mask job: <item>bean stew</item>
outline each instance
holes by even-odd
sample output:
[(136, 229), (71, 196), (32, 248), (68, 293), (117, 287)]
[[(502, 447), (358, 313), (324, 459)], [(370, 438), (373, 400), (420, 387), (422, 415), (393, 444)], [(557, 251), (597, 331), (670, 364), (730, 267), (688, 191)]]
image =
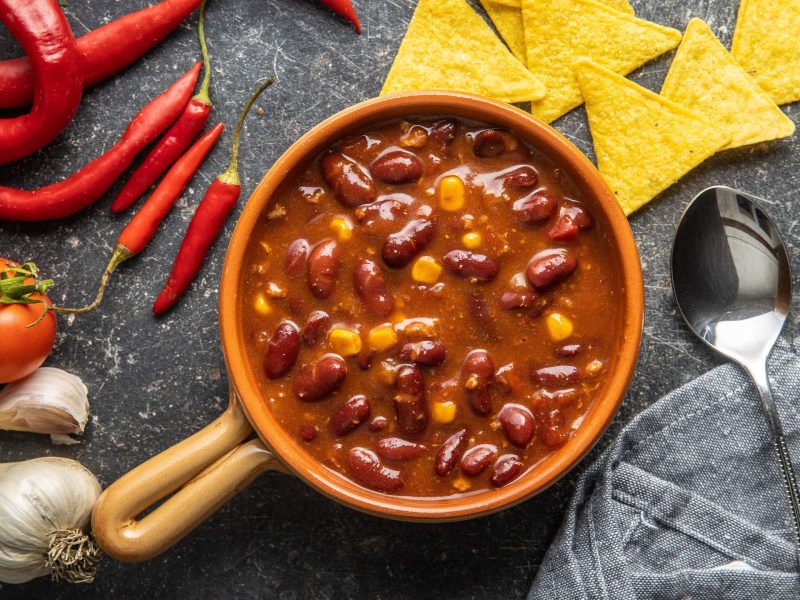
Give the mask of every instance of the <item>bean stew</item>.
[(602, 225), (592, 217), (593, 210), (559, 166), (510, 132), (477, 122), (447, 118), (420, 118), (385, 122), (334, 144), (280, 188), (250, 239), (240, 299), (248, 356), (263, 396), (277, 420), (317, 461), (361, 486), (386, 494), (437, 498), (484, 491), (510, 484), (566, 443), (577, 430), (613, 366), (621, 323), (620, 272)]

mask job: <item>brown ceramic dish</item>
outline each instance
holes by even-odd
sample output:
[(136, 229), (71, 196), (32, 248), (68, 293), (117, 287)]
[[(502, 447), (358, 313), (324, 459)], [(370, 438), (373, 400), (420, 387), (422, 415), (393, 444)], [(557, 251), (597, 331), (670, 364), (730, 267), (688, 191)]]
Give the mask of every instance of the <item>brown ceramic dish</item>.
[[(220, 292), (221, 339), (231, 382), (231, 405), (225, 413), (206, 428), (126, 474), (104, 492), (94, 509), (93, 529), (99, 543), (108, 554), (122, 560), (134, 561), (147, 559), (170, 547), (265, 470), (278, 470), (298, 476), (320, 492), (352, 508), (385, 517), (421, 521), (448, 521), (482, 516), (513, 505), (540, 492), (563, 476), (588, 452), (614, 417), (631, 379), (639, 348), (643, 315), (643, 285), (639, 258), (629, 225), (608, 187), (588, 159), (561, 135), (519, 109), (476, 96), (443, 92), (419, 92), (393, 95), (363, 102), (331, 117), (303, 136), (273, 165), (250, 198), (235, 229), (225, 261)], [(467, 495), (444, 498), (396, 497), (365, 489), (321, 465), (301, 447), (297, 439), (280, 426), (262, 398), (246, 354), (240, 306), (245, 255), (250, 235), (281, 184), (305, 168), (314, 157), (336, 140), (359, 128), (409, 115), (422, 116), (446, 115), (484, 122), (509, 129), (561, 166), (589, 204), (608, 237), (622, 284), (621, 303), (622, 332), (615, 361), (582, 425), (568, 442), (519, 479), (503, 488)], [(142, 519), (136, 517), (169, 494), (166, 501)]]

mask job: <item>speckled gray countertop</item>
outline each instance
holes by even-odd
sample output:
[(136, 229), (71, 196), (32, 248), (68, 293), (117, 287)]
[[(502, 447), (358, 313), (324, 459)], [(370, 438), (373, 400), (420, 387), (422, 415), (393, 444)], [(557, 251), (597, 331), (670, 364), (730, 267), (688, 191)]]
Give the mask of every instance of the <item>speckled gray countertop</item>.
[[(92, 586), (55, 585), (45, 578), (19, 587), (0, 584), (3, 599), (76, 598), (282, 598), (523, 598), (557, 528), (574, 483), (570, 475), (538, 497), (494, 516), (456, 524), (432, 525), (407, 524), (366, 516), (332, 502), (294, 478), (267, 473), (168, 553), (135, 566), (105, 559)], [(150, 314), (152, 301), (163, 282), (195, 205), (211, 180), (226, 167), (230, 135), (228, 131), (143, 255), (118, 270), (100, 311), (76, 319), (59, 318), (59, 338), (47, 363), (79, 374), (89, 386), (93, 415), (84, 440), (75, 447), (51, 446), (46, 437), (0, 432), (0, 461), (56, 455), (74, 458), (88, 466), (106, 485), (152, 455), (203, 427), (222, 411), (227, 402), (227, 385), (218, 334), (217, 289), (225, 248), (236, 219), (231, 219), (197, 282), (175, 311), (157, 321)], [(274, 72), (280, 80), (263, 98), (264, 117), (250, 117), (242, 139), (241, 171), (245, 198), (277, 157), (300, 135), (330, 114), (378, 93), (415, 4), (414, 0), (355, 0), (365, 30), (360, 37), (313, 0), (210, 0), (207, 29), (213, 61), (214, 119), (231, 124), (251, 88)], [(647, 307), (641, 356), (635, 379), (613, 426), (600, 443), (602, 448), (620, 426), (663, 394), (718, 364), (719, 360), (691, 336), (676, 311), (669, 284), (669, 249), (677, 219), (688, 200), (707, 185), (726, 184), (763, 197), (789, 245), (794, 273), (800, 273), (800, 220), (797, 199), (800, 165), (795, 138), (724, 153), (711, 159), (630, 219), (644, 265)], [(133, 67), (86, 93), (75, 122), (51, 146), (35, 156), (0, 170), (0, 184), (33, 187), (59, 180), (111, 145), (137, 110), (190, 66), (197, 55), (193, 17)], [(38, 262), (44, 275), (58, 280), (51, 297), (58, 303), (79, 304), (89, 300), (125, 220), (109, 214), (110, 194), (88, 210), (64, 221), (31, 225), (0, 222), (0, 256)], [(727, 46), (733, 30), (738, 0), (631, 0), (638, 15), (682, 30), (692, 15), (706, 19)], [(145, 0), (71, 0), (65, 10), (77, 35), (149, 3)], [(592, 157), (592, 149), (584, 113), (580, 108), (556, 123), (556, 127)], [(657, 91), (669, 64), (670, 54), (637, 72), (633, 78)], [(0, 32), (0, 56), (18, 53), (6, 31)], [(786, 335), (795, 335), (800, 315), (797, 302)], [(785, 111), (797, 122), (800, 107), (788, 106)]]

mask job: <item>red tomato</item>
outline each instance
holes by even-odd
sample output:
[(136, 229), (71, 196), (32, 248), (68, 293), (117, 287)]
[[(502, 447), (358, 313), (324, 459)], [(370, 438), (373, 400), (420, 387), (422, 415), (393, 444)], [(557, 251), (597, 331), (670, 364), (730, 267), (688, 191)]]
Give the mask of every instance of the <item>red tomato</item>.
[[(0, 377), (0, 384), (21, 379), (36, 370), (46, 359), (54, 344), (56, 333), (56, 315), (50, 311), (36, 326), (25, 328), (40, 317), (43, 308), (40, 303), (28, 304), (14, 304), (0, 304)], [(0, 258), (0, 269), (19, 265), (11, 261)], [(37, 294), (31, 294), (30, 298), (37, 299), (43, 298), (48, 305), (52, 303), (48, 297)]]

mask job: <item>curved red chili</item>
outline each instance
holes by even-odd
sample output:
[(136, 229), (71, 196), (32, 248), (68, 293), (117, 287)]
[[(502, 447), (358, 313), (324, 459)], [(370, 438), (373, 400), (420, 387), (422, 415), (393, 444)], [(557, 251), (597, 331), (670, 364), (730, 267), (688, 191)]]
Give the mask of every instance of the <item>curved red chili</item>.
[(203, 0), (200, 10), (198, 25), (198, 35), (201, 48), (204, 67), (204, 77), (199, 91), (188, 103), (182, 114), (136, 169), (111, 205), (111, 212), (121, 212), (137, 201), (150, 187), (182, 154), (204, 127), (209, 118), (212, 107), (209, 95), (210, 67), (207, 46), (204, 33), (205, 0)]
[(79, 308), (67, 308), (59, 307), (58, 312), (82, 314), (90, 312), (99, 306), (102, 301), (107, 284), (111, 275), (119, 265), (141, 252), (153, 237), (159, 225), (181, 194), (217, 141), (224, 128), (224, 123), (219, 123), (200, 138), (179, 160), (175, 162), (147, 201), (134, 216), (118, 237), (112, 257), (102, 275), (99, 288), (94, 300), (86, 306)]
[(275, 78), (270, 78), (258, 87), (251, 96), (240, 115), (233, 134), (231, 161), (228, 169), (214, 180), (199, 205), (186, 231), (169, 277), (164, 287), (153, 305), (153, 312), (157, 316), (169, 310), (180, 298), (199, 272), (209, 249), (213, 243), (241, 194), (241, 189), (238, 171), (238, 161), (239, 141), (244, 120), (253, 104), (261, 93), (274, 82)]
[(35, 93), (30, 113), (7, 119), (0, 119), (0, 163), (7, 163), (31, 154), (51, 141), (70, 123), (76, 112), (81, 98), (83, 87), (76, 43), (65, 17), (55, 0), (0, 0), (0, 20), (17, 40), (28, 56), (35, 75)]
[(0, 185), (0, 220), (39, 221), (61, 218), (71, 215), (92, 204), (108, 190), (141, 150), (151, 142), (175, 120), (188, 102), (197, 80), (202, 62), (198, 61), (196, 65), (163, 93), (145, 106), (133, 119), (119, 141), (108, 151), (65, 180), (34, 190), (21, 190)]
[[(93, 86), (128, 66), (160, 42), (200, 5), (200, 0), (165, 0), (157, 4), (126, 15), (96, 29), (77, 39), (78, 62), (82, 77), (83, 87)], [(15, 108), (29, 106), (34, 98), (35, 76), (33, 65), (27, 57), (22, 57), (0, 61), (0, 108)]]
[(324, 5), (330, 8), (338, 14), (352, 23), (357, 33), (361, 34), (361, 26), (355, 10), (352, 4), (351, 0), (321, 0)]

